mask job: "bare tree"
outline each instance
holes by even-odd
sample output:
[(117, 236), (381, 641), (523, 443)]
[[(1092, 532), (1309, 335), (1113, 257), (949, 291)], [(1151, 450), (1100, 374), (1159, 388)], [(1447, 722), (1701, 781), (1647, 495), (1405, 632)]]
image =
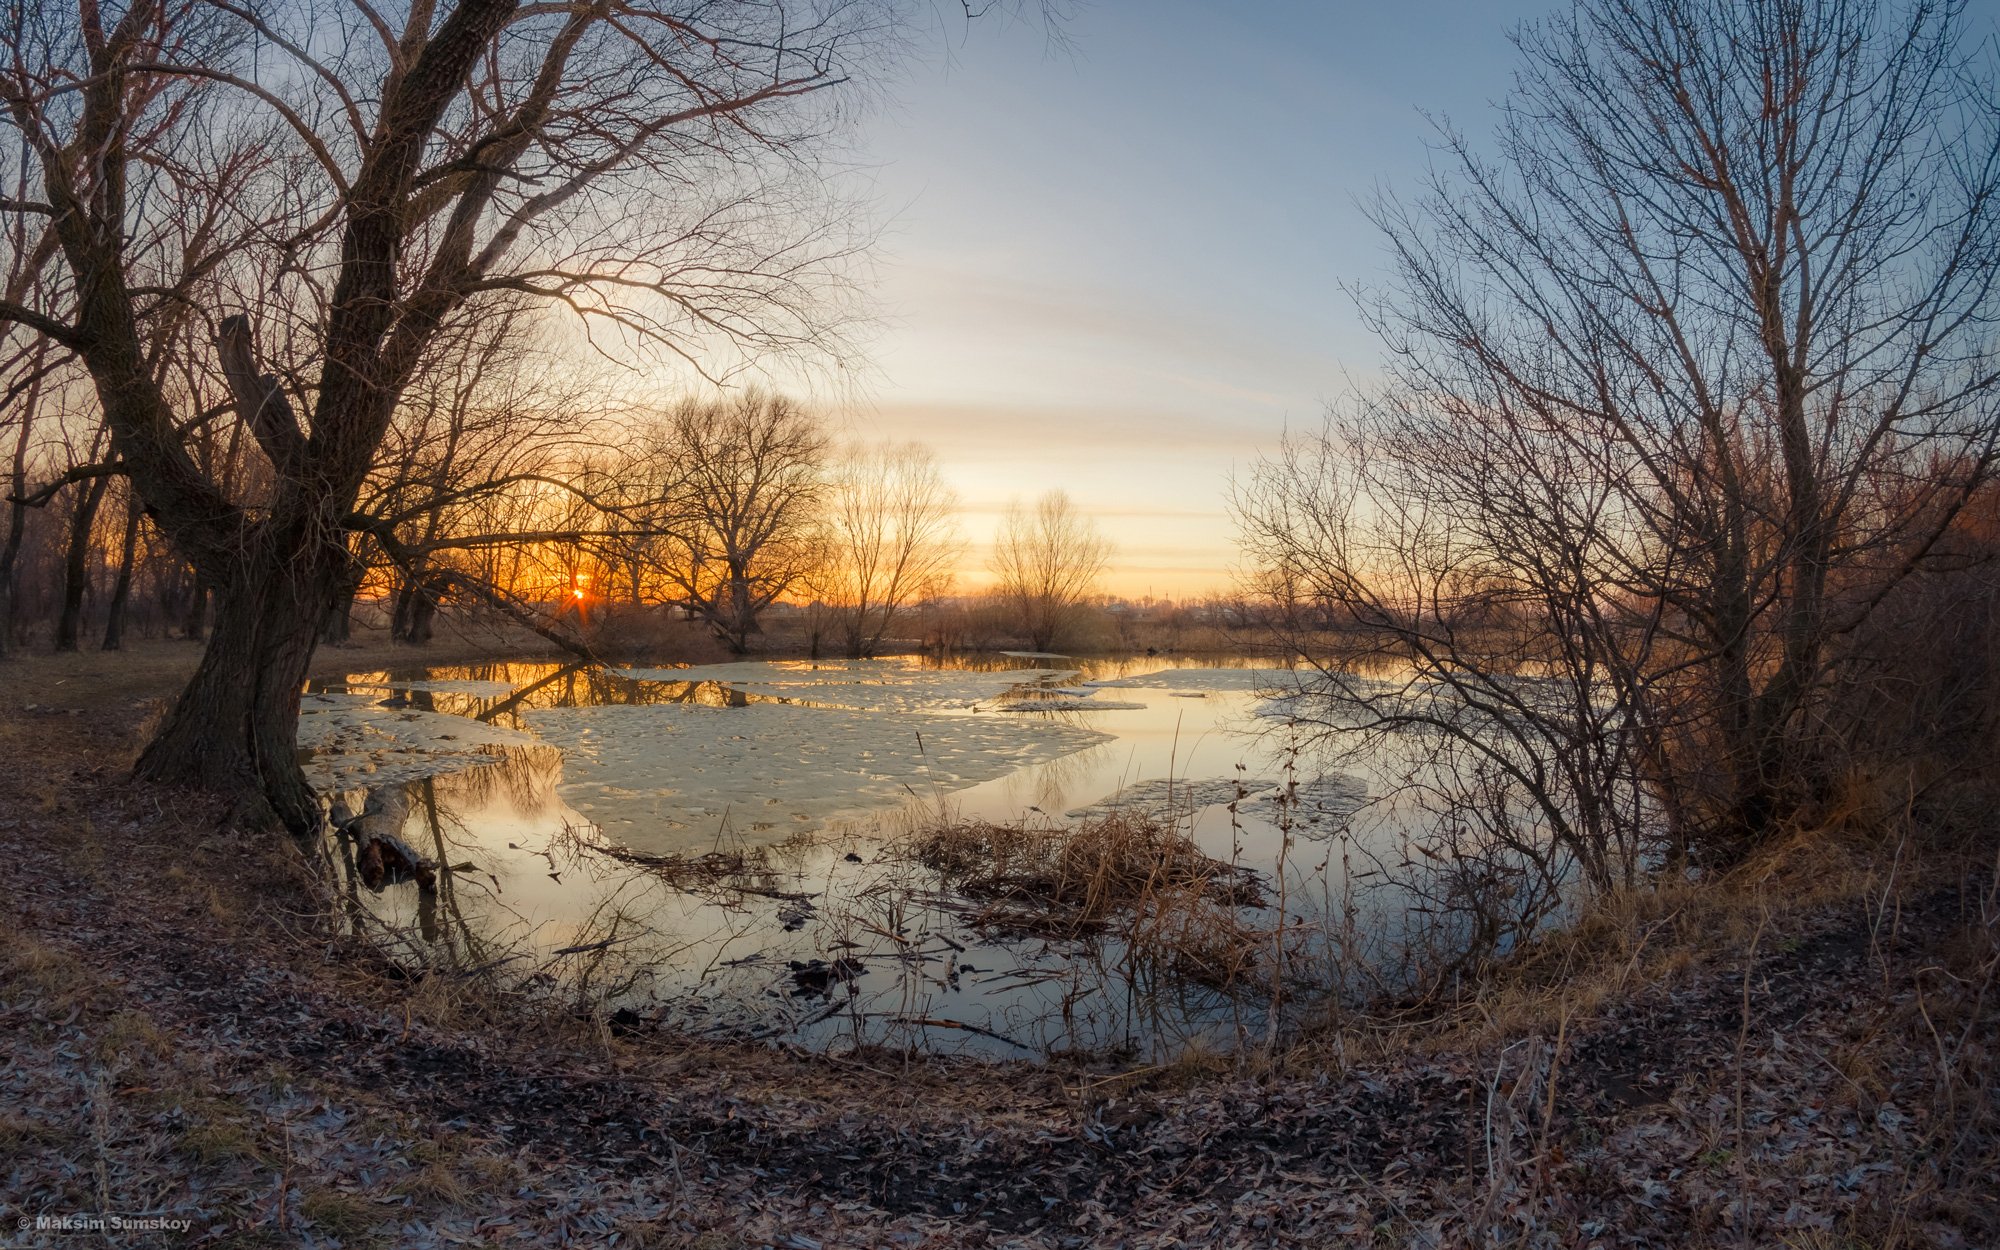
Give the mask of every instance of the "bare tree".
[[(48, 224), (56, 240), (58, 280), (0, 304), (0, 320), (25, 326), (79, 356), (102, 403), (114, 448), (156, 524), (220, 597), (204, 662), (140, 762), (142, 775), (225, 790), (303, 834), (320, 826), (320, 807), (298, 768), (293, 737), (301, 682), (326, 613), (352, 575), (347, 535), (375, 523), (354, 508), (403, 392), (439, 331), (504, 292), (568, 307), (611, 346), (652, 345), (718, 375), (762, 354), (823, 349), (842, 308), (827, 297), (854, 242), (811, 165), (838, 113), (817, 103), (883, 49), (894, 32), (894, 7), (858, 0), (680, 5), (621, 1), (577, 7), (468, 0), (396, 10), (330, 0), (267, 9), (211, 0), (141, 0), (113, 11), (91, 3), (14, 5), (6, 11), (0, 105), (13, 132), (0, 159), (22, 161), (33, 194), (0, 203), (7, 218)], [(231, 497), (190, 453), (188, 429), (201, 425), (162, 383), (147, 350), (150, 322), (194, 308), (210, 323), (236, 415), (272, 468), (273, 491), (258, 507)], [(190, 237), (186, 221), (214, 223)]]
[(1093, 593), (1113, 550), (1091, 520), (1079, 512), (1067, 494), (1057, 489), (1042, 496), (1031, 512), (1014, 503), (1005, 515), (996, 541), (992, 565), (999, 593), (1009, 604), (1032, 648), (1046, 651), (1062, 641), (1078, 609)]
[[(11, 448), (8, 478), (6, 534), (0, 541), (0, 657), (10, 648), (15, 627), (15, 594), (16, 568), (25, 537), (32, 450), (45, 395), (50, 389), (50, 375), (59, 369), (68, 353), (47, 337), (0, 320), (0, 416), (0, 429), (9, 432)], [(45, 222), (14, 214), (7, 222), (7, 267), (0, 301), (16, 305), (32, 297), (54, 258), (56, 236)], [(28, 197), (25, 166), (15, 171), (13, 199), (25, 201)]]
[(101, 647), (104, 651), (116, 651), (122, 649), (138, 554), (142, 515), (141, 506), (135, 494), (127, 490), (124, 502), (124, 519), (118, 551), (115, 577), (107, 609)]
[(828, 492), (823, 555), (810, 580), (811, 589), (833, 614), (834, 627), (848, 656), (856, 658), (874, 655), (902, 612), (914, 603), (941, 594), (952, 578), (952, 566), (962, 551), (955, 524), (957, 497), (940, 473), (933, 453), (925, 446), (915, 443), (850, 449), (835, 472)]
[[(1587, 0), (1515, 37), (1524, 61), (1489, 160), (1447, 131), (1451, 167), (1416, 205), (1378, 205), (1400, 276), (1386, 296), (1365, 304), (1388, 348), (1394, 383), (1260, 470), (1237, 498), (1249, 553), (1305, 606), (1350, 627), (1344, 652), (1323, 631), (1296, 629), (1291, 637), (1325, 672), (1303, 714), (1339, 741), (1391, 734), (1437, 746), (1405, 775), (1433, 804), (1458, 898), (1512, 899), (1520, 929), (1574, 875), (1605, 886), (1654, 861), (1725, 860), (1794, 819), (1838, 772), (1835, 692), (1852, 674), (1844, 644), (1916, 569), (1992, 472), (2000, 430), (1994, 328), (2000, 309), (2000, 147), (1990, 55), (1961, 47), (1958, 3), (1827, 0)], [(1403, 668), (1394, 680), (1360, 681), (1347, 663), (1370, 648)]]
[[(78, 651), (82, 639), (85, 598), (91, 582), (92, 539), (98, 512), (111, 478), (107, 475), (89, 478), (77, 483), (72, 490), (63, 565), (61, 609), (55, 629), (54, 646), (57, 651)], [(103, 440), (103, 429), (99, 427), (92, 440), (85, 463), (93, 465), (97, 462)]]
[(763, 610), (802, 581), (815, 559), (815, 526), (825, 494), (824, 470), (830, 441), (820, 423), (791, 399), (751, 388), (726, 399), (688, 399), (669, 412), (655, 460), (662, 481), (662, 516), (656, 528), (669, 535), (657, 566), (683, 604), (735, 652), (747, 651)]
[(491, 309), (488, 316), (452, 327), (435, 341), (429, 359), (407, 388), (356, 505), (369, 519), (374, 559), (356, 559), (346, 594), (338, 600), (324, 632), (330, 642), (345, 633), (345, 612), (371, 573), (391, 584), (391, 638), (416, 644), (429, 640), (436, 608), (454, 584), (474, 600), (533, 598), (536, 588), (481, 577), (465, 553), (547, 541), (542, 535), (587, 527), (551, 523), (539, 498), (570, 493), (573, 463), (599, 438), (599, 414), (581, 378), (537, 333), (529, 310), (514, 301)]

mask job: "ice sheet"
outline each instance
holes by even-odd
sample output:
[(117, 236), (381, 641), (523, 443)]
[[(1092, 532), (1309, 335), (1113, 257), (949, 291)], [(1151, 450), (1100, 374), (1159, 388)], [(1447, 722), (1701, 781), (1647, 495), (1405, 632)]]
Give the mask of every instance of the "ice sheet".
[(900, 712), (972, 710), (987, 706), (1018, 686), (1050, 683), (1074, 677), (1075, 671), (1037, 668), (980, 672), (928, 669), (908, 660), (859, 660), (823, 662), (745, 662), (681, 668), (623, 670), (623, 675), (636, 680), (667, 682), (722, 682), (747, 694), (859, 711)]
[(297, 743), (315, 753), (304, 765), (309, 779), (326, 790), (404, 782), (489, 762), (492, 757), (485, 747), (526, 745), (535, 741), (530, 735), (462, 717), (408, 708), (383, 707), (375, 696), (323, 693), (302, 696)]
[(1199, 780), (1156, 778), (1132, 784), (1089, 805), (1069, 810), (1066, 815), (1073, 818), (1094, 819), (1126, 811), (1158, 821), (1173, 821), (1206, 807), (1225, 804), (1274, 789), (1278, 783), (1267, 779), (1215, 778)]
[(1297, 680), (1293, 670), (1276, 667), (1248, 668), (1189, 668), (1168, 669), (1119, 679), (1087, 682), (1083, 684), (1103, 688), (1148, 688), (1169, 690), (1178, 693), (1226, 691), (1239, 692), (1270, 692), (1292, 688)]
[(724, 826), (737, 835), (769, 842), (849, 816), (893, 807), (913, 797), (927, 799), (1062, 757), (1110, 739), (1109, 735), (1056, 722), (1013, 717), (941, 716), (753, 702), (747, 707), (721, 709), (689, 704), (599, 706), (538, 710), (526, 718), (539, 737), (567, 751), (565, 799), (619, 840), (647, 850), (679, 850), (708, 843)]

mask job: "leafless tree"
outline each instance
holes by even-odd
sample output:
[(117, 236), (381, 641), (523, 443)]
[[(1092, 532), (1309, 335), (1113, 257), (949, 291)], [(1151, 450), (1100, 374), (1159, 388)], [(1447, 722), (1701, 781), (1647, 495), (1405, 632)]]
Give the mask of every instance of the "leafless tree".
[(115, 578), (107, 609), (101, 645), (104, 651), (122, 650), (127, 613), (131, 598), (140, 546), (139, 542), (143, 513), (137, 496), (128, 490), (122, 506), (123, 517), (122, 534), (117, 549)]
[(51, 343), (35, 338), (6, 362), (7, 394), (3, 412), (11, 450), (6, 493), (7, 519), (4, 538), (0, 538), (0, 656), (11, 647), (16, 626), (16, 591), (17, 567), (26, 538), (28, 515), (31, 508), (29, 482), (34, 445), (50, 369)]
[[(1516, 36), (1523, 64), (1489, 158), (1447, 130), (1448, 169), (1416, 204), (1379, 203), (1399, 276), (1386, 295), (1363, 302), (1388, 347), (1393, 383), (1262, 468), (1237, 498), (1249, 553), (1308, 605), (1361, 631), (1402, 675), (1364, 682), (1322, 631), (1293, 638), (1326, 672), (1307, 714), (1337, 738), (1417, 734), (1446, 755), (1411, 765), (1467, 869), (1455, 886), (1522, 901), (1575, 874), (1605, 886), (1652, 859), (1723, 861), (1788, 823), (1826, 791), (1838, 769), (1834, 691), (1852, 676), (1845, 645), (1898, 584), (1932, 560), (1939, 537), (1992, 473), (1999, 427), (1995, 330), (2000, 297), (2000, 132), (1990, 51), (1964, 45), (1959, 3), (1843, 0), (1585, 0)], [(1541, 858), (1534, 890), (1504, 878)]]
[(848, 656), (856, 658), (874, 655), (902, 612), (915, 603), (942, 593), (951, 580), (953, 564), (961, 552), (955, 521), (957, 498), (939, 471), (933, 452), (919, 443), (850, 449), (833, 474), (828, 492), (822, 558), (810, 577), (810, 590), (832, 613), (835, 630)]
[[(140, 763), (142, 775), (225, 790), (303, 834), (320, 826), (320, 808), (297, 766), (293, 736), (301, 681), (326, 613), (352, 574), (348, 535), (374, 523), (354, 508), (402, 395), (439, 332), (500, 294), (546, 301), (580, 316), (607, 350), (662, 349), (714, 375), (767, 353), (823, 350), (844, 309), (829, 295), (855, 242), (843, 213), (826, 211), (817, 142), (840, 120), (831, 96), (894, 42), (896, 7), (867, 0), (686, 4), (619, 1), (575, 7), (468, 0), (398, 9), (324, 0), (265, 9), (212, 0), (141, 0), (116, 10), (81, 2), (15, 5), (5, 11), (0, 103), (11, 131), (3, 148), (33, 192), (0, 205), (8, 220), (45, 224), (56, 240), (55, 280), (0, 304), (0, 316), (78, 355), (96, 389), (117, 455), (158, 527), (218, 594), (218, 613), (203, 663)], [(202, 425), (162, 382), (147, 349), (152, 322), (189, 309), (211, 329), (236, 415), (273, 471), (268, 499), (233, 498), (191, 452), (188, 431)]]
[(1014, 503), (1005, 515), (996, 541), (992, 564), (999, 595), (1008, 602), (1033, 650), (1049, 650), (1064, 638), (1078, 608), (1093, 594), (1111, 556), (1111, 546), (1088, 517), (1079, 511), (1066, 493), (1059, 490), (1042, 495), (1031, 512)]
[(668, 413), (655, 458), (662, 502), (656, 527), (665, 537), (657, 567), (681, 602), (735, 652), (746, 651), (764, 610), (803, 580), (816, 556), (815, 527), (826, 491), (825, 472), (830, 440), (820, 422), (792, 400), (762, 390), (748, 389), (724, 399), (687, 399)]
[(584, 527), (552, 522), (541, 500), (569, 493), (571, 468), (600, 439), (600, 404), (593, 404), (585, 379), (534, 333), (534, 320), (520, 304), (501, 304), (479, 320), (462, 323), (440, 334), (427, 361), (406, 389), (356, 506), (370, 521), (366, 547), (374, 558), (356, 560), (346, 594), (337, 601), (325, 633), (330, 641), (345, 636), (345, 613), (371, 572), (391, 587), (391, 638), (416, 643), (428, 641), (439, 601), (455, 585), (474, 601), (532, 598), (535, 588), (483, 577), (464, 553), (547, 542), (545, 535)]

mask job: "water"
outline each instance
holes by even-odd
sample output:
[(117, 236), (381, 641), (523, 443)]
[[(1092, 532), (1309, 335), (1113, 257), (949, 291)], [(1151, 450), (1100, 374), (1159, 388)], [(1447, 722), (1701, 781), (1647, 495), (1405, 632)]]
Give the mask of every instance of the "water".
[[(1194, 1041), (1225, 1048), (1263, 1034), (1282, 947), (1343, 922), (1348, 879), (1335, 847), (1368, 783), (1304, 768), (1266, 702), (1291, 676), (1246, 657), (1082, 659), (1002, 655), (934, 661), (752, 662), (695, 669), (596, 670), (542, 662), (361, 673), (308, 689), (300, 733), (309, 775), (377, 832), (390, 832), (440, 868), (434, 895), (407, 883), (372, 892), (353, 881), (352, 844), (344, 844), (354, 918), (422, 959), (483, 968), (702, 1033), (781, 1039), (827, 1049), (866, 1043), (1018, 1056), (1067, 1051), (1169, 1053)], [(980, 909), (908, 853), (912, 831), (941, 817), (1061, 827), (1121, 805), (1179, 821), (1206, 854), (1257, 872), (1266, 905), (1220, 910), (1222, 920), (1271, 939), (1263, 976), (1220, 984), (1109, 933), (1076, 940), (997, 934), (973, 922)]]

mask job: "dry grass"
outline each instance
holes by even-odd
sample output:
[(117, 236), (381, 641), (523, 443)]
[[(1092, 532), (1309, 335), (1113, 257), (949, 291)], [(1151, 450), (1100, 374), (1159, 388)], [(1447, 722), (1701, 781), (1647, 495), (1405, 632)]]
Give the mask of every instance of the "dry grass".
[(911, 848), (918, 861), (941, 874), (960, 894), (989, 904), (980, 921), (992, 927), (1068, 938), (1103, 931), (1117, 916), (1185, 910), (1196, 904), (1231, 910), (1265, 905), (1255, 874), (1203, 854), (1179, 828), (1121, 812), (1075, 826), (1000, 825), (979, 821), (936, 824), (920, 833)]
[[(1977, 1244), (2000, 1229), (1990, 1178), (2000, 1174), (2000, 882), (1988, 786), (1943, 788), (1921, 800), (1910, 779), (1855, 776), (1836, 786), (1814, 818), (1767, 844), (1726, 874), (1707, 881), (1665, 880), (1596, 899), (1567, 927), (1547, 933), (1443, 996), (1341, 1014), (1289, 1055), (1287, 1062), (1324, 1072), (1477, 1056), (1483, 1072), (1471, 1126), (1480, 1170), (1422, 1234), (1438, 1247), (1588, 1243), (1592, 1204), (1582, 1197), (1608, 1147), (1674, 1145), (1694, 1199), (1676, 1245), (1745, 1245), (1744, 1222), (1809, 1219), (1822, 1226), (1764, 1231), (1782, 1246), (1893, 1248)], [(1884, 1171), (1859, 1201), (1829, 1202), (1827, 1158)], [(1649, 1107), (1650, 1137), (1609, 1138), (1592, 1111), (1606, 1104)], [(1634, 1091), (1648, 1072), (1697, 1073)]]
[(52, 1009), (67, 1010), (90, 996), (96, 990), (96, 979), (84, 963), (73, 954), (22, 932), (0, 932), (0, 993), (7, 997), (26, 996), (48, 1003)]
[(1070, 825), (1004, 825), (975, 821), (936, 820), (915, 830), (906, 846), (918, 863), (939, 874), (972, 929), (1000, 938), (1026, 937), (1096, 943), (1085, 958), (1099, 959), (1140, 997), (1202, 987), (1244, 1004), (1271, 998), (1277, 917), (1268, 910), (1258, 873), (1205, 855), (1181, 828), (1126, 811)]

